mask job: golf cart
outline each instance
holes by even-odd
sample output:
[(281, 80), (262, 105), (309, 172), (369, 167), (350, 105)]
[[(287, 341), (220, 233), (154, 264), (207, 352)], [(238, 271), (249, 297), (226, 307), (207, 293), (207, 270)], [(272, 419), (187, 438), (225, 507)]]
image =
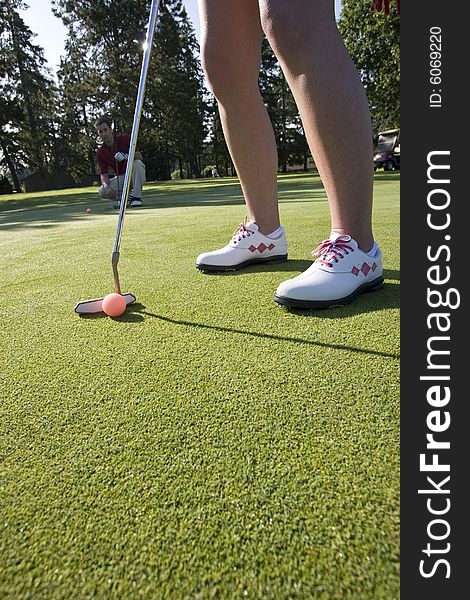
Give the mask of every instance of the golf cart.
[(374, 170), (382, 167), (385, 171), (400, 170), (400, 129), (394, 129), (378, 133), (375, 143), (374, 156)]

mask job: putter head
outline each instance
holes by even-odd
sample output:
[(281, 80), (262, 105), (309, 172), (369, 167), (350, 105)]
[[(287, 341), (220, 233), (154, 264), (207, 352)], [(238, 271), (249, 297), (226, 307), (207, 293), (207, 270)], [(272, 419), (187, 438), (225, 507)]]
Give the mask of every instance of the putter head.
[[(74, 309), (76, 313), (80, 314), (85, 315), (97, 314), (103, 312), (102, 305), (103, 297), (98, 299), (88, 300), (80, 302), (76, 305)], [(122, 294), (126, 301), (127, 306), (128, 305), (136, 301), (136, 297), (129, 293), (125, 293), (127, 294)]]

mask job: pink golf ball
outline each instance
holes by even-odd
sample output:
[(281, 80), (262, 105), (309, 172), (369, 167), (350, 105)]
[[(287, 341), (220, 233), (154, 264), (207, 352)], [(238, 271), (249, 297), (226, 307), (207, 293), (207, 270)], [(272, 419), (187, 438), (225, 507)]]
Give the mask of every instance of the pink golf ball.
[(107, 315), (112, 317), (116, 317), (122, 315), (126, 308), (126, 302), (125, 298), (121, 295), (117, 293), (111, 293), (104, 297), (102, 304), (103, 312)]

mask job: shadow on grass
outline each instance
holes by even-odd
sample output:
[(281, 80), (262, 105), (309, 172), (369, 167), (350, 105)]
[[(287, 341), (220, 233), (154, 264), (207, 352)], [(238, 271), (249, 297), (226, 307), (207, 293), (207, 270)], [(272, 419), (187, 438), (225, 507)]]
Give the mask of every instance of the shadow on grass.
[[(91, 218), (84, 210), (90, 206), (94, 214), (103, 215), (117, 213), (111, 209), (112, 201), (106, 201), (99, 197), (97, 188), (80, 191), (74, 190), (63, 190), (47, 192), (40, 192), (36, 195), (16, 195), (0, 200), (0, 230), (11, 230), (28, 227), (49, 228), (56, 227), (62, 223)], [(239, 181), (235, 177), (217, 180), (206, 179), (169, 182), (147, 182), (143, 195), (144, 205), (138, 211), (151, 209), (204, 206), (232, 206), (245, 204)], [(317, 173), (302, 174), (280, 175), (278, 179), (279, 203), (294, 202), (326, 202), (326, 194)], [(374, 176), (376, 182), (394, 182), (400, 180), (400, 172), (376, 172)]]
[(71, 194), (43, 196), (22, 198), (0, 202), (0, 230), (13, 230), (23, 228), (49, 228), (56, 227), (62, 223), (90, 218), (90, 215), (86, 212), (86, 208), (91, 207), (94, 213), (111, 212), (111, 208), (104, 209), (103, 202), (99, 201), (100, 206), (96, 207), (97, 192), (83, 192)]
[[(400, 307), (400, 272), (396, 270), (384, 270), (384, 279), (395, 283), (385, 283), (382, 289), (360, 295), (350, 304), (329, 309), (307, 309), (309, 310), (278, 308), (281, 310), (306, 317), (313, 317), (337, 320), (365, 313)], [(277, 340), (292, 341), (331, 347), (326, 344), (308, 341), (297, 338), (285, 338), (268, 334), (251, 332), (173, 319), (145, 311), (145, 306), (137, 302), (129, 305), (125, 313), (118, 317), (109, 317), (118, 322), (139, 323), (143, 321), (145, 315), (157, 318), (161, 320), (177, 324), (262, 337)], [(205, 274), (215, 277), (241, 275), (256, 272), (293, 272), (305, 270), (312, 263), (309, 261), (291, 260), (281, 264), (253, 265), (242, 272), (216, 273), (209, 273)], [(78, 314), (79, 318), (85, 320), (94, 320), (108, 317), (103, 312), (93, 314)], [(400, 358), (397, 354), (377, 353), (375, 354), (394, 358)], [(335, 348), (352, 349), (345, 346), (334, 345)], [(373, 355), (374, 351), (365, 351), (365, 352)]]
[[(64, 190), (24, 197), (20, 195), (0, 201), (0, 230), (13, 230), (23, 228), (49, 228), (56, 227), (63, 223), (91, 218), (85, 210), (91, 206), (93, 215), (110, 215), (118, 213), (111, 208), (112, 201), (103, 200), (98, 194), (98, 188), (86, 191)], [(177, 182), (148, 183), (143, 194), (144, 206), (130, 210), (139, 212), (151, 209), (189, 207), (246, 205), (237, 179), (220, 180), (222, 181), (196, 180)], [(279, 178), (279, 203), (292, 202), (326, 202), (325, 192), (319, 179), (310, 173), (308, 176), (298, 175), (294, 178), (284, 177)]]
[[(298, 344), (323, 348), (340, 350), (394, 359), (400, 359), (399, 354), (383, 352), (364, 348), (358, 348), (350, 345), (332, 344), (295, 337), (279, 336), (260, 332), (256, 332), (207, 324), (175, 319), (163, 315), (159, 315), (145, 310), (145, 306), (142, 305), (133, 307), (133, 311), (138, 311), (139, 314), (154, 318), (164, 322), (179, 326), (216, 331), (226, 333), (230, 333), (264, 339)], [(130, 320), (130, 315), (125, 320)]]
[[(296, 337), (280, 336), (266, 333), (226, 327), (172, 318), (147, 311), (146, 306), (138, 303), (129, 306), (128, 310), (122, 317), (118, 317), (116, 320), (127, 322), (141, 322), (144, 316), (151, 317), (170, 324), (197, 329), (201, 329), (248, 336), (258, 338), (330, 349), (343, 350), (356, 353), (395, 359), (400, 359), (400, 354), (379, 351), (340, 344), (330, 344), (323, 342)], [(288, 311), (284, 308), (279, 307), (279, 310), (301, 315), (332, 319), (345, 318), (365, 313), (399, 306), (399, 284), (385, 284), (382, 291), (362, 295), (351, 305), (329, 309), (302, 311)], [(395, 271), (385, 271), (384, 275), (386, 279), (399, 281), (399, 273)]]
[(376, 171), (374, 175), (374, 177), (375, 181), (399, 181), (400, 179), (400, 171)]

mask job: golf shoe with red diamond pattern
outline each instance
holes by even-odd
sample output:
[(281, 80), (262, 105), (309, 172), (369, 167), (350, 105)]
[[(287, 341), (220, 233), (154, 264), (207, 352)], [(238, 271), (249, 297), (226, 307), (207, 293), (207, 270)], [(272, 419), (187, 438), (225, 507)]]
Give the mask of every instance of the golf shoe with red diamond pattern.
[(325, 240), (312, 252), (312, 256), (318, 256), (317, 260), (303, 273), (296, 277), (280, 284), (273, 298), (276, 303), (292, 308), (306, 309), (323, 308), (328, 308), (349, 303), (360, 293), (381, 289), (383, 282), (382, 254), (378, 246), (373, 257), (361, 250), (355, 240), (348, 235), (339, 235), (332, 239)]
[(261, 233), (256, 223), (252, 222), (242, 222), (234, 233), (229, 244), (218, 250), (201, 254), (196, 258), (196, 267), (202, 271), (218, 272), (238, 270), (255, 263), (279, 263), (287, 260), (287, 241), (284, 231), (276, 238), (269, 237)]

